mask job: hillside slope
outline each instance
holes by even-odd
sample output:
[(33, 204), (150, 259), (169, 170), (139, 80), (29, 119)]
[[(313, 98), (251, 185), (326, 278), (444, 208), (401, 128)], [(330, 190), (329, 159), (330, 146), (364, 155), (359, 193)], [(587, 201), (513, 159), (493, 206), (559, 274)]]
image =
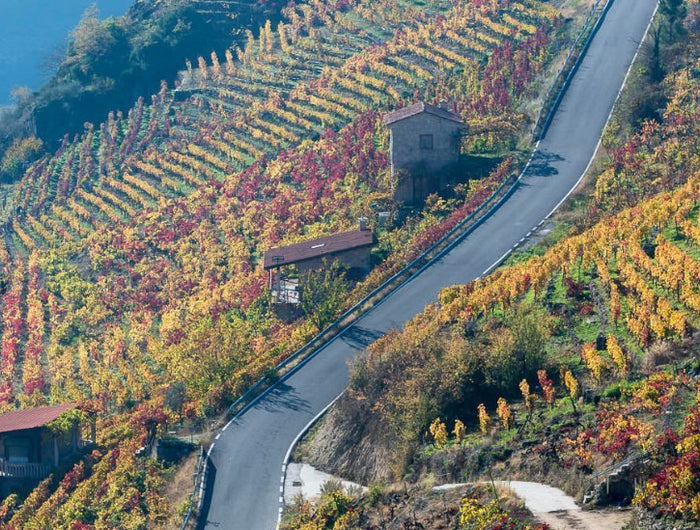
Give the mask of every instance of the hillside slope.
[[(700, 163), (695, 146), (698, 132), (697, 25), (697, 4), (686, 22), (687, 35), (675, 55), (687, 63), (666, 78), (668, 101), (661, 123), (647, 122), (631, 138), (612, 152), (612, 159), (599, 178), (589, 211), (598, 221), (586, 230), (575, 230), (542, 254), (496, 271), (489, 277), (442, 291), (439, 305), (431, 306), (404, 328), (376, 342), (354, 368), (351, 387), (316, 433), (304, 454), (323, 469), (365, 482), (422, 479), (455, 482), (489, 479), (547, 480), (595, 503), (635, 503), (639, 528), (695, 527), (699, 521), (697, 476), (700, 463), (698, 440), (698, 327), (700, 323), (700, 233), (698, 222), (700, 187)], [(475, 523), (478, 512), (471, 500), (462, 506), (463, 524)], [(594, 487), (611, 477), (612, 489)]]
[[(128, 111), (140, 97), (145, 97), (157, 91), (161, 82), (177, 83), (177, 72), (185, 68), (186, 59), (196, 62), (197, 56), (215, 51), (222, 54), (226, 48), (245, 43), (245, 31), (256, 31), (269, 18), (276, 22), (281, 16), (282, 2), (247, 0), (232, 3), (219, 0), (184, 1), (178, 0), (147, 0), (135, 2), (124, 16), (100, 21), (96, 9), (89, 8), (72, 34), (64, 57), (47, 83), (34, 93), (23, 94), (16, 103), (16, 107), (0, 114), (0, 161), (9, 144), (19, 136), (34, 135), (52, 152), (59, 146), (63, 137), (83, 133), (85, 122), (96, 123), (102, 122), (110, 111)], [(13, 180), (20, 176), (13, 171), (0, 173), (2, 181)]]

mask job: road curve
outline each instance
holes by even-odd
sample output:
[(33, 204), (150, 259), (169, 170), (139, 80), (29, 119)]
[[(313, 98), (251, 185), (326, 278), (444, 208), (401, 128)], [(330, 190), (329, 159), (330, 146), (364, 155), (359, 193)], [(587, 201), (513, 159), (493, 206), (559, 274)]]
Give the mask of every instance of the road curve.
[(288, 448), (299, 432), (345, 388), (349, 375), (348, 362), (378, 337), (394, 328), (398, 328), (436, 298), (443, 287), (467, 282), (483, 274), (557, 207), (578, 183), (594, 154), (605, 124), (656, 6), (656, 0), (615, 0), (559, 107), (547, 133), (540, 143), (518, 189), (500, 208), (444, 257), (399, 289), (324, 348), (300, 369), (282, 381), (233, 421), (217, 436), (210, 454), (204, 501), (199, 529), (270, 530), (276, 527), (280, 502), (282, 464)]

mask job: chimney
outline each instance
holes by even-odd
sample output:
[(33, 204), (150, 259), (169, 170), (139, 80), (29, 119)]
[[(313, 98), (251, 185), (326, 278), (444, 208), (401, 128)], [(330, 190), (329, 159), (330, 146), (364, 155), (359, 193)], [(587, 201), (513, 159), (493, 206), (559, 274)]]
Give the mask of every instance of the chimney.
[(440, 108), (447, 111), (451, 111), (450, 105), (447, 100), (443, 99), (444, 100), (441, 100), (439, 104), (439, 108)]
[(367, 224), (368, 220), (366, 217), (360, 217), (359, 219), (358, 217), (359, 229), (360, 231), (364, 231), (368, 230)]

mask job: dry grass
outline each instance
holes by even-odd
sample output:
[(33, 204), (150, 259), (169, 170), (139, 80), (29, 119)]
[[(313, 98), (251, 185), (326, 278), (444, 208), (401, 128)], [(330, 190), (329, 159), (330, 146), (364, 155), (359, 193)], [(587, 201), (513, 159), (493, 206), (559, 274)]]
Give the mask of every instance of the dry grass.
[(682, 341), (676, 342), (663, 341), (656, 343), (649, 348), (642, 362), (642, 371), (645, 373), (651, 373), (659, 366), (671, 364), (686, 359), (697, 358), (700, 347), (700, 333), (695, 332), (689, 337), (684, 338)]
[(573, 18), (588, 14), (592, 8), (596, 1), (596, 0), (562, 0), (553, 2), (553, 4), (561, 11), (563, 18)]
[(197, 469), (197, 464), (199, 455), (199, 451), (195, 451), (183, 460), (168, 479), (167, 485), (163, 494), (169, 507), (171, 507), (171, 513), (169, 518), (163, 526), (166, 529), (179, 529), (183, 521), (183, 517), (177, 512), (177, 508), (185, 502), (189, 500), (189, 496), (194, 492), (193, 476)]

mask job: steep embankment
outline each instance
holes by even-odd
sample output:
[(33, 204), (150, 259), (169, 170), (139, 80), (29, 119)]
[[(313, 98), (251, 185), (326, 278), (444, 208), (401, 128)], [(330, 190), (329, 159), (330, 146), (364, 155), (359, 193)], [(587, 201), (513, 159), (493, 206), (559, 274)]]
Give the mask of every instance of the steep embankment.
[[(637, 134), (611, 151), (611, 160), (598, 180), (588, 213), (599, 221), (588, 229), (577, 229), (542, 254), (497, 271), (489, 277), (442, 291), (439, 302), (411, 321), (402, 332), (394, 332), (373, 345), (366, 356), (355, 365), (348, 395), (340, 400), (305, 450), (311, 462), (326, 470), (366, 481), (434, 476), (445, 482), (469, 480), (486, 475), (498, 479), (546, 480), (594, 503), (635, 503), (644, 527), (691, 527), (698, 524), (700, 491), (694, 479), (700, 469), (697, 331), (700, 324), (700, 230), (699, 226), (700, 164), (696, 149), (700, 108), (696, 63), (696, 4), (685, 27), (690, 32), (673, 54), (686, 65), (670, 72), (666, 81), (668, 101), (661, 123), (645, 122)], [(661, 19), (660, 26), (666, 30), (678, 21)]]
[[(346, 363), (371, 342), (403, 324), (436, 298), (442, 287), (480, 275), (539, 223), (577, 183), (594, 151), (608, 115), (656, 4), (652, 1), (642, 4), (635, 0), (634, 18), (629, 16), (630, 1), (624, 0), (614, 4), (583, 62), (546, 139), (540, 143), (536, 161), (546, 159), (548, 163), (533, 164), (522, 180), (521, 185), (505, 203), (449, 252), (360, 319), (301, 368), (238, 417), (216, 439), (211, 449), (212, 483), (211, 506), (206, 516), (209, 525), (226, 525), (234, 528), (273, 524), (275, 516), (274, 508), (279, 498), (278, 470), (291, 443), (307, 423), (345, 388), (348, 378)], [(411, 393), (407, 391), (408, 403), (417, 406)], [(375, 425), (380, 430), (388, 431), (387, 426)], [(584, 116), (576, 109), (586, 108)]]

